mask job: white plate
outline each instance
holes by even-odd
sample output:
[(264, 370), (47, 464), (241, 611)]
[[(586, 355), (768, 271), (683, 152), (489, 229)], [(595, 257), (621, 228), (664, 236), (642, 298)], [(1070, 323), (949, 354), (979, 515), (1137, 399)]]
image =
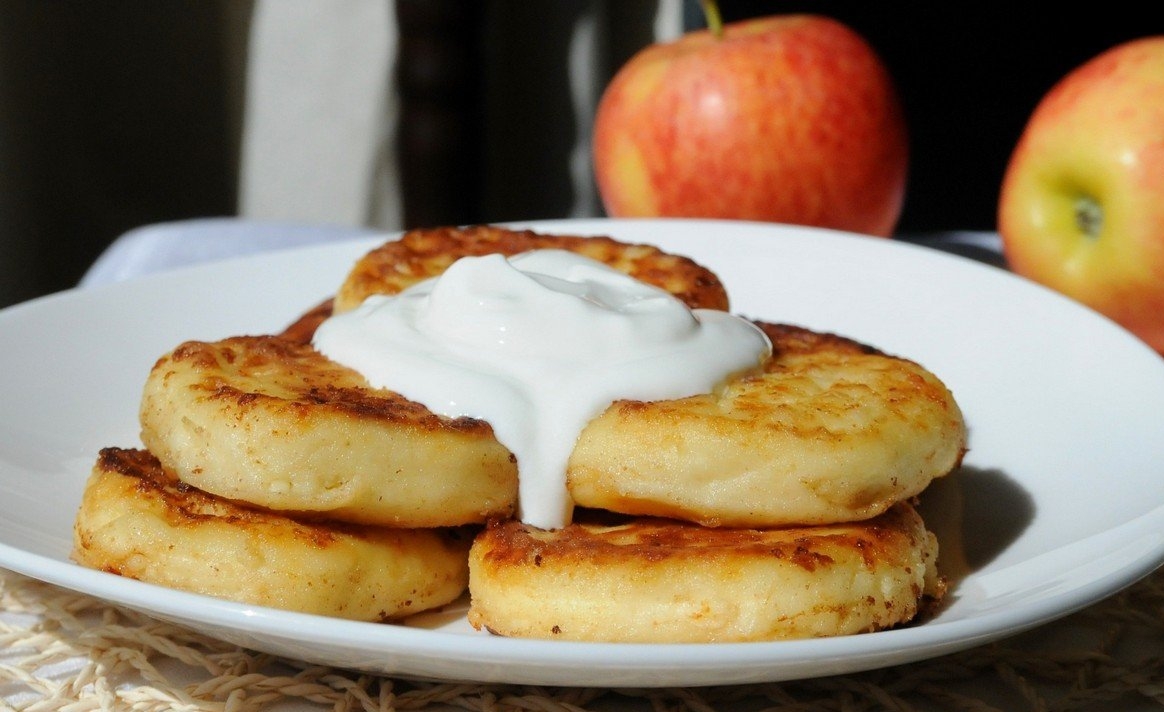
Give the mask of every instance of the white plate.
[(348, 242), (211, 264), (93, 290), (56, 295), (0, 311), (0, 566), (104, 598), (236, 643), (281, 655), (372, 672), (438, 679), (602, 687), (731, 684), (837, 674), (907, 662), (956, 651), (1039, 625), (1097, 601), (1144, 576), (1164, 561), (1164, 360), (1107, 320), (1049, 291), (989, 266), (914, 245), (831, 232), (760, 224), (644, 220), (536, 222), (540, 230), (612, 235), (690, 255), (719, 272), (741, 314), (839, 332), (920, 361), (947, 382), (962, 405), (970, 427), (970, 451), (960, 472), (930, 488), (924, 501), (926, 521), (938, 532), (954, 585), (947, 605), (936, 618), (915, 627), (850, 637), (787, 642), (711, 645), (611, 645), (501, 639), (471, 631), (459, 610), (416, 627), (348, 622), (247, 606), (169, 590), (80, 567), (69, 562), (71, 523), (88, 470), (101, 446), (137, 446), (136, 408), (143, 379), (155, 358), (184, 339), (207, 339), (277, 330), (332, 293), (351, 263), (379, 240)]

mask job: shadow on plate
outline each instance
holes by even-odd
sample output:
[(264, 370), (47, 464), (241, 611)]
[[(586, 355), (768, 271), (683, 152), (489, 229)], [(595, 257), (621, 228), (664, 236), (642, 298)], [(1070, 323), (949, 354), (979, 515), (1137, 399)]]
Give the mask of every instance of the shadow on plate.
[[(939, 570), (948, 580), (949, 590), (944, 602), (917, 622), (927, 620), (957, 598), (957, 586), (970, 574), (986, 566), (1020, 537), (1035, 515), (1035, 503), (1028, 491), (1000, 470), (977, 468), (963, 465), (960, 469), (933, 482), (919, 497), (918, 511), (939, 541)], [(404, 624), (410, 627), (429, 629), (451, 628), (468, 632), (466, 618), (469, 602), (467, 594), (447, 606), (410, 617)]]
[(931, 531), (937, 536), (939, 543), (939, 568), (948, 580), (951, 594), (956, 594), (957, 585), (968, 575), (986, 566), (1019, 537), (1034, 519), (1035, 503), (1029, 492), (1002, 471), (964, 466), (953, 473), (932, 483), (920, 497), (919, 511)]

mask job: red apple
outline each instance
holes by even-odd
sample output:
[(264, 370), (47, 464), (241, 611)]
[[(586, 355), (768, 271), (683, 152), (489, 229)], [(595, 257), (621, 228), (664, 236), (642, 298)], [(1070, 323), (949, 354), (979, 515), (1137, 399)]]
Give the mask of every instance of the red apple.
[(727, 24), (719, 35), (714, 29), (689, 33), (672, 42), (652, 44), (635, 55), (617, 73), (602, 95), (595, 118), (593, 140), (594, 174), (607, 214), (616, 217), (671, 216), (748, 219), (827, 227), (889, 237), (901, 214), (908, 160), (907, 132), (897, 93), (887, 69), (864, 38), (835, 19), (813, 15), (780, 15)]
[(1030, 118), (1006, 168), (1000, 194), (998, 227), (1010, 269), (1063, 293), (1112, 318), (1164, 354), (1164, 35), (1119, 44), (1068, 73), (1042, 98)]

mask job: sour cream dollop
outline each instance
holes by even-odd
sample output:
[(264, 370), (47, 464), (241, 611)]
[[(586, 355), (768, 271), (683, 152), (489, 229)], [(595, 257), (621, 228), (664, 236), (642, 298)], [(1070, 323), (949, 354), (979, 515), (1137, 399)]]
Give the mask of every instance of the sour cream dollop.
[(661, 401), (710, 392), (730, 377), (758, 366), (772, 352), (768, 338), (753, 323), (723, 311), (690, 308), (668, 292), (637, 280), (602, 263), (566, 250), (536, 250), (507, 258), (499, 254), (459, 259), (439, 277), (423, 281), (394, 296), (372, 295), (359, 308), (330, 317), (317, 329), (313, 345), (324, 355), (361, 373), (373, 387), (392, 390), (446, 417), (473, 417), (490, 423), (498, 440), (516, 456), (519, 474), (518, 516), (527, 524), (546, 529), (560, 528), (571, 521), (573, 505), (566, 487), (566, 465), (583, 427), (617, 400)]

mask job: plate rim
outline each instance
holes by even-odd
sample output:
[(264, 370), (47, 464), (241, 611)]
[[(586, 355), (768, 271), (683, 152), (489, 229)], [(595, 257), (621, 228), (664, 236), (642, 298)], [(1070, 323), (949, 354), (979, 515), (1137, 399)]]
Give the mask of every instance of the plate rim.
[[(494, 641), (493, 647), (508, 651), (528, 649), (525, 665), (550, 658), (566, 665), (570, 656), (559, 656), (563, 649), (603, 652), (621, 668), (629, 664), (623, 658), (630, 650), (652, 654), (657, 662), (642, 667), (656, 674), (656, 681), (642, 680), (647, 686), (674, 685), (684, 672), (708, 667), (704, 662), (694, 660), (686, 651), (714, 652), (750, 665), (762, 665), (778, 650), (789, 656), (800, 655), (806, 644), (824, 651), (822, 658), (842, 653), (855, 638), (851, 636), (800, 641), (779, 641), (755, 643), (683, 644), (623, 644), (520, 640), (347, 621), (245, 605), (125, 579), (20, 549), (0, 540), (0, 565), (15, 572), (81, 593), (94, 594), (77, 586), (77, 581), (108, 594), (97, 597), (136, 609), (151, 609), (145, 595), (163, 593), (162, 600), (177, 599), (171, 608), (153, 610), (167, 618), (180, 615), (181, 604), (199, 603), (214, 612), (213, 621), (235, 624), (240, 620), (262, 623), (259, 630), (279, 634), (265, 626), (269, 623), (329, 620), (337, 631), (334, 641), (338, 644), (341, 633), (369, 627), (399, 632), (405, 644), (416, 645), (414, 638), (450, 643)], [(865, 658), (898, 651), (898, 662), (910, 662), (944, 652), (952, 652), (1018, 633), (1067, 615), (1135, 583), (1164, 564), (1164, 541), (1156, 549), (1125, 564), (1115, 576), (1044, 599), (984, 617), (995, 625), (982, 629), (982, 617), (953, 620), (861, 635), (862, 642), (871, 642)], [(634, 224), (644, 229), (663, 223), (708, 223), (725, 229), (773, 230), (816, 235), (827, 233), (860, 243), (883, 244), (888, 249), (925, 249), (935, 257), (988, 271), (998, 269), (966, 258), (905, 242), (815, 228), (732, 221), (673, 219), (612, 220), (599, 218), (511, 222), (506, 225), (551, 231), (600, 225), (617, 229), (620, 224)], [(361, 236), (327, 244), (293, 247), (280, 251), (292, 256), (341, 249), (359, 250), (402, 234), (398, 230), (371, 237)], [(53, 294), (0, 310), (0, 315), (16, 310), (33, 309), (46, 300), (80, 298), (94, 290), (121, 290), (123, 283)], [(1164, 505), (1118, 527), (1104, 532), (1161, 525), (1164, 521)], [(213, 263), (180, 268), (182, 272), (217, 272), (224, 262), (254, 262), (269, 254), (240, 256)], [(494, 678), (481, 681), (538, 684), (576, 684), (548, 682), (544, 670), (526, 678)], [(132, 596), (118, 600), (107, 592), (127, 583)], [(166, 280), (174, 275), (162, 272), (130, 281), (137, 283)], [(873, 659), (848, 672), (880, 666)], [(939, 634), (952, 628), (959, 635), (956, 641)], [(790, 678), (776, 674), (763, 677), (764, 682)], [(721, 684), (712, 678), (695, 684)], [(1045, 290), (1054, 298), (1066, 300), (1062, 295)], [(615, 648), (624, 654), (609, 656)], [(0, 327), (8, 321), (0, 317)]]

